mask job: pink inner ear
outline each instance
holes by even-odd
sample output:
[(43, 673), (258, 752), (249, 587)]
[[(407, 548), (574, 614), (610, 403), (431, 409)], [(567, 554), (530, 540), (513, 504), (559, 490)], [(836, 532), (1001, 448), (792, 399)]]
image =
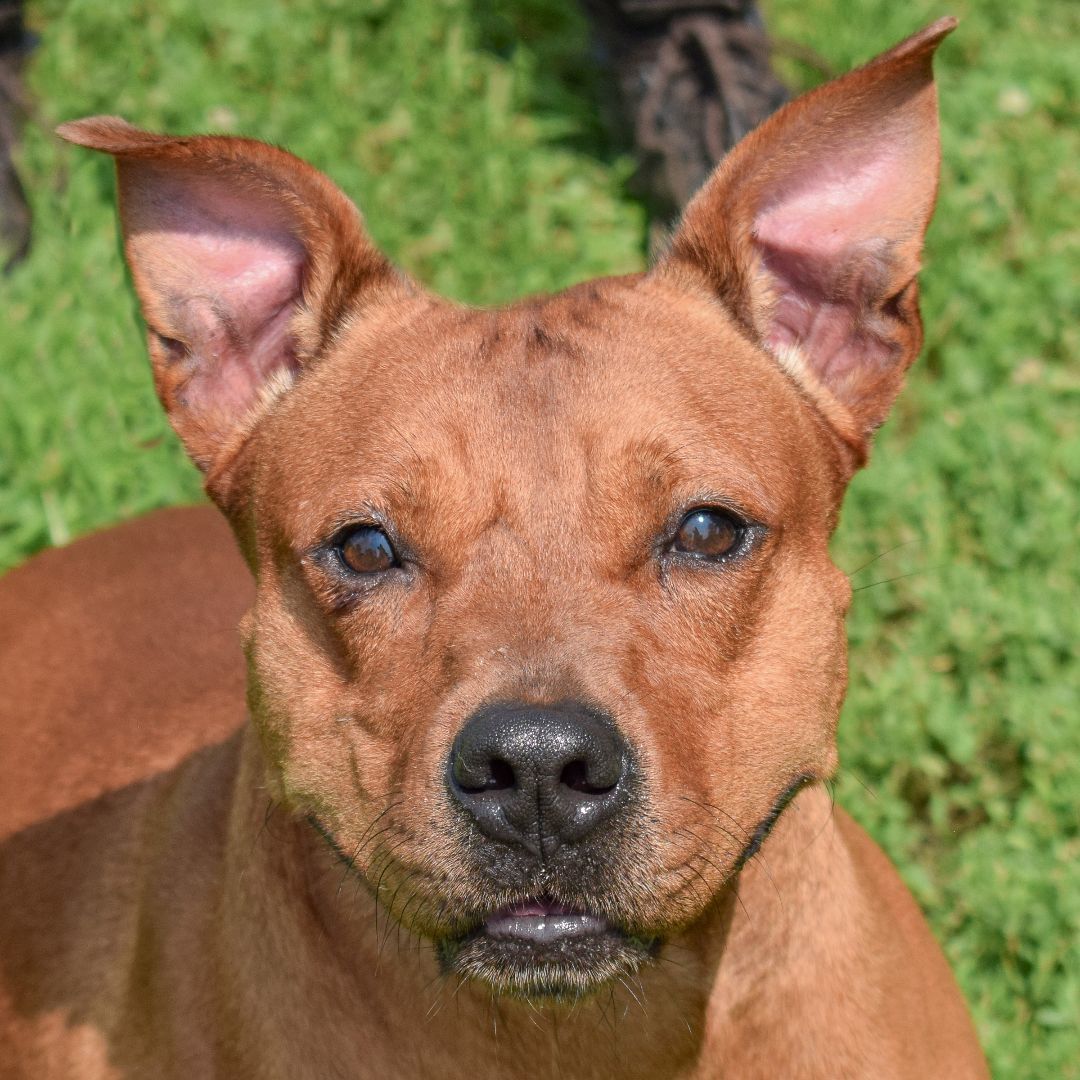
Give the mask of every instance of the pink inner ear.
[(846, 152), (819, 157), (773, 193), (755, 217), (754, 239), (774, 285), (775, 305), (765, 341), (774, 349), (798, 347), (819, 376), (827, 381), (843, 377), (864, 363), (882, 363), (893, 351), (889, 343), (871, 334), (864, 322), (888, 297), (895, 243), (910, 234), (911, 194), (902, 190), (902, 177), (911, 164), (904, 161), (904, 143), (848, 148)]
[(197, 260), (205, 293), (195, 293), (176, 302), (176, 319), (195, 365), (192, 374), (182, 393), (186, 406), (201, 413), (217, 412), (238, 416), (255, 403), (262, 387), (272, 375), (282, 370), (293, 371), (298, 367), (288, 330), (301, 289), (302, 260), (279, 248), (238, 238), (227, 239), (207, 237), (187, 237), (188, 256)]
[(245, 192), (224, 179), (148, 167), (134, 175), (125, 200), (136, 271), (151, 294), (146, 305), (149, 322), (158, 333), (181, 342), (188, 369), (178, 387), (177, 403), (203, 417), (218, 415), (237, 419), (257, 401), (262, 387), (276, 372), (296, 370), (297, 364), (288, 327), (301, 293), (305, 251), (288, 227), (276, 202), (261, 192)]

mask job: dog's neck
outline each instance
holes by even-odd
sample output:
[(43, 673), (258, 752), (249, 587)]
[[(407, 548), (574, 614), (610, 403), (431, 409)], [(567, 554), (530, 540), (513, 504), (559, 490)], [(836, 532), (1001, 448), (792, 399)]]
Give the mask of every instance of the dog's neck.
[(262, 1060), (277, 1062), (282, 1075), (434, 1075), (484, 1080), (518, 1075), (570, 1077), (696, 1075), (696, 1063), (738, 1040), (738, 1014), (754, 1015), (756, 1028), (772, 1013), (782, 1027), (783, 1002), (806, 976), (819, 989), (822, 972), (806, 959), (806, 914), (820, 909), (814, 891), (828, 886), (821, 872), (831, 830), (828, 799), (820, 790), (804, 792), (785, 814), (765, 850), (692, 928), (664, 947), (661, 958), (634, 978), (570, 1009), (495, 998), (485, 988), (442, 975), (434, 948), (390, 919), (368, 884), (348, 874), (308, 821), (276, 811), (268, 815), (264, 764), (251, 729), (242, 736), (229, 830), (226, 879), (216, 943), (222, 978), (219, 1047), (231, 1066), (242, 1070)]

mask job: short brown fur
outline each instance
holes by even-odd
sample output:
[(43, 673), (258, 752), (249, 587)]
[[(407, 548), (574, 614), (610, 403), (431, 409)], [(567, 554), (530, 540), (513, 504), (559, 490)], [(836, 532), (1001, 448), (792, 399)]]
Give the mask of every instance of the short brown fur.
[[(429, 295), (400, 274), (369, 243), (356, 210), (324, 176), (284, 152), (245, 140), (151, 136), (109, 117), (65, 125), (65, 137), (116, 156), (126, 250), (146, 318), (159, 396), (234, 532), (255, 584), (210, 510), (169, 511), (41, 556), (0, 586), (0, 661), (11, 680), (0, 738), (3, 792), (0, 858), (0, 1071), (6, 1077), (638, 1077), (984, 1077), (987, 1072), (963, 1003), (939, 949), (894, 869), (821, 786), (836, 767), (835, 728), (847, 678), (843, 622), (851, 587), (827, 555), (843, 492), (920, 346), (915, 276), (936, 187), (938, 145), (930, 56), (954, 22), (944, 19), (853, 74), (790, 105), (737, 148), (689, 208), (667, 256), (647, 275), (599, 281), (495, 311), (470, 310)], [(574, 699), (609, 712), (640, 763), (640, 784), (599, 871), (581, 861), (536, 865), (522, 883), (491, 875), (479, 841), (446, 796), (448, 747), (477, 708), (502, 700), (538, 706)], [(595, 912), (655, 950), (570, 1002), (499, 995), (499, 974), (447, 972), (445, 945), (495, 908), (541, 892)], [(691, 507), (720, 506), (744, 523), (744, 545), (730, 560), (707, 564), (677, 557), (666, 537)], [(403, 554), (394, 574), (361, 580), (341, 571), (333, 538), (356, 520), (383, 527)]]

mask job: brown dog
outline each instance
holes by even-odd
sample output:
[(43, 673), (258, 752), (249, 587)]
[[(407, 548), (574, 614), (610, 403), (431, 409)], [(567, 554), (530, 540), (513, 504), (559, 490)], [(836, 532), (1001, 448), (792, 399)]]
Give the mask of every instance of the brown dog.
[[(284, 152), (245, 139), (148, 135), (110, 117), (65, 125), (64, 137), (116, 156), (126, 251), (146, 319), (158, 393), (255, 575), (254, 595), (221, 527), (201, 510), (169, 512), (45, 556), (8, 578), (0, 595), (4, 701), (0, 1074), (8, 1077), (563, 1078), (970, 1077), (987, 1075), (963, 1002), (917, 908), (884, 857), (821, 787), (836, 765), (834, 734), (845, 683), (844, 616), (851, 588), (827, 555), (841, 500), (921, 343), (915, 273), (936, 190), (939, 150), (931, 54), (955, 23), (943, 19), (863, 68), (786, 107), (736, 148), (689, 207), (667, 255), (647, 275), (594, 282), (497, 311), (470, 310), (431, 296), (392, 268), (367, 239), (358, 212), (322, 174)], [(241, 623), (251, 724), (244, 724), (243, 677), (228, 626), (250, 604)]]

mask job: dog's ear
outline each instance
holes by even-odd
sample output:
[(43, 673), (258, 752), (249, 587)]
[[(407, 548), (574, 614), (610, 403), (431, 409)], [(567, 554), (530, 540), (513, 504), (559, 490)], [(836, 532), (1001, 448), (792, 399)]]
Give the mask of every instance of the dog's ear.
[(403, 286), (403, 280), (367, 238), (358, 209), (323, 174), (285, 151), (252, 140), (216, 136), (174, 137), (142, 132), (117, 117), (95, 117), (64, 124), (57, 132), (72, 143), (112, 154), (117, 163), (120, 213), (126, 255), (147, 326), (156, 387), (171, 422), (212, 488), (260, 412), (328, 342), (343, 316), (362, 298)]
[(756, 341), (771, 351), (804, 388), (859, 458), (864, 457), (872, 431), (883, 421), (922, 340), (916, 281), (922, 245), (936, 196), (940, 151), (932, 56), (957, 20), (945, 17), (860, 68), (788, 104), (735, 147), (688, 206), (668, 252), (654, 272), (706, 283)]

